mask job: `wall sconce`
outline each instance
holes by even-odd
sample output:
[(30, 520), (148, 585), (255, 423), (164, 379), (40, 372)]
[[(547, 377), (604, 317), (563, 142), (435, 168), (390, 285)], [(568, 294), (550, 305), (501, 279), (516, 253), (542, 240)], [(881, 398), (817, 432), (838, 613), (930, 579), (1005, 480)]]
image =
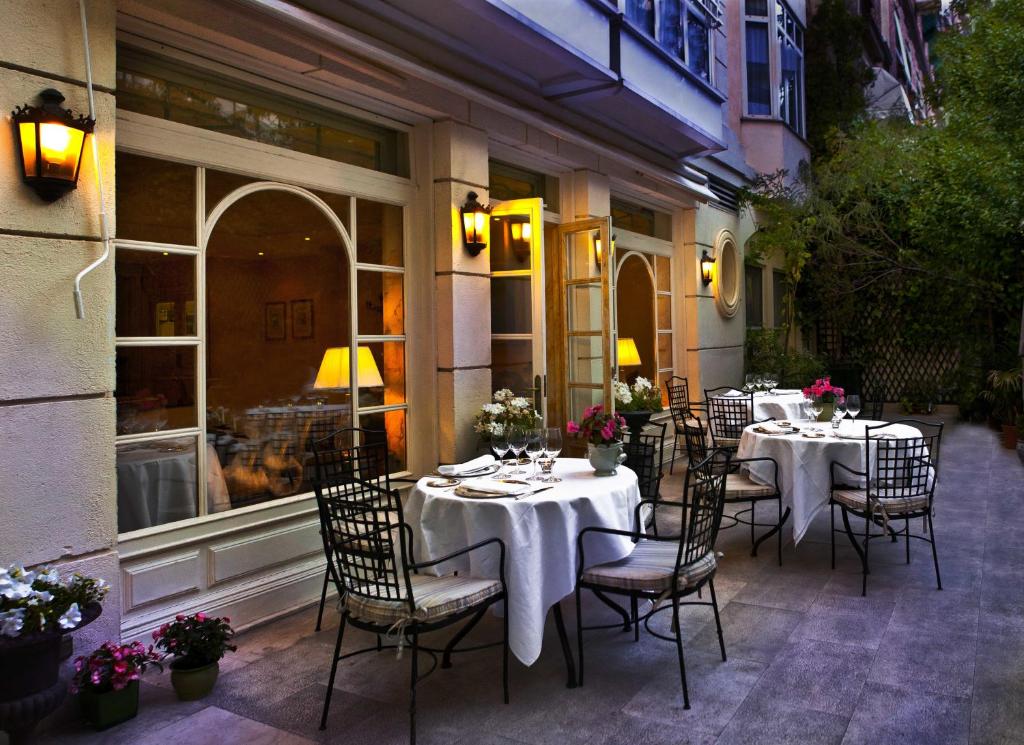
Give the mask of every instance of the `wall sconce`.
[(23, 180), (45, 201), (52, 202), (68, 191), (76, 188), (86, 135), (94, 131), (95, 120), (83, 115), (75, 116), (70, 109), (61, 108), (64, 96), (54, 88), (40, 92), (41, 106), (33, 106), (26, 104), (15, 109), (12, 116), (22, 167)]
[(487, 216), (491, 211), (491, 207), (483, 205), (479, 202), (477, 193), (470, 191), (467, 196), (467, 200), (461, 209), (463, 239), (465, 247), (471, 256), (476, 257), (487, 245), (484, 233), (487, 225)]
[(712, 275), (715, 259), (710, 256), (705, 249), (702, 254), (700, 261), (702, 281), (703, 285), (708, 286), (712, 281)]
[[(600, 270), (602, 266), (603, 256), (603, 248), (601, 238), (599, 237), (600, 233), (598, 232), (597, 237), (594, 238), (594, 246), (596, 267)], [(615, 248), (615, 244), (616, 236), (613, 234), (610, 241), (612, 250)]]
[(530, 258), (531, 248), (532, 226), (530, 222), (518, 223), (520, 222), (514, 222), (510, 224), (510, 232), (513, 252), (520, 263), (524, 263)]

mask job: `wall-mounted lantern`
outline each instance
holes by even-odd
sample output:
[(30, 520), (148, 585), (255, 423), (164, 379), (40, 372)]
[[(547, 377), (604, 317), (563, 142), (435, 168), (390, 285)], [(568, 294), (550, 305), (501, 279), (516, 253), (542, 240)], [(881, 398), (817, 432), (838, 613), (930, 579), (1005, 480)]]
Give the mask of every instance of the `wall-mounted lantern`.
[(465, 247), (471, 256), (476, 256), (487, 247), (485, 233), (487, 226), (487, 216), (491, 211), (491, 207), (480, 203), (476, 192), (470, 191), (467, 196), (467, 200), (461, 209), (463, 238)]
[(40, 92), (41, 106), (22, 105), (11, 112), (21, 161), (23, 180), (37, 192), (42, 199), (50, 203), (76, 187), (86, 136), (94, 131), (95, 119), (82, 115), (75, 116), (70, 109), (61, 108), (64, 96), (53, 88)]
[[(597, 269), (600, 270), (602, 266), (603, 258), (603, 247), (599, 232), (598, 231), (594, 239), (594, 245), (595, 261)], [(613, 233), (610, 241), (612, 249), (614, 251), (616, 237)]]
[(713, 269), (716, 260), (713, 258), (704, 250), (700, 259), (702, 282), (706, 286), (712, 283)]

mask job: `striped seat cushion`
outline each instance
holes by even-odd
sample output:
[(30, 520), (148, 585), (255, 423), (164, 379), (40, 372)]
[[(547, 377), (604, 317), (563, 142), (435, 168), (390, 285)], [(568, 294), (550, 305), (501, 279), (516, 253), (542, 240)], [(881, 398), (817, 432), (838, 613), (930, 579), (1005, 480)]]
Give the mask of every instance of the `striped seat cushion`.
[[(660, 592), (670, 589), (672, 575), (675, 569), (679, 546), (677, 542), (640, 540), (630, 555), (618, 561), (595, 566), (585, 570), (582, 580), (587, 583), (628, 590)], [(692, 587), (713, 574), (717, 565), (714, 552), (710, 552), (690, 565), (680, 567), (677, 590)]]
[(748, 475), (740, 473), (732, 473), (727, 475), (726, 482), (726, 491), (725, 495), (727, 499), (748, 498), (767, 496), (771, 496), (775, 494), (775, 487), (754, 482)]
[[(882, 498), (872, 497), (872, 502), (880, 505), (886, 514), (891, 516), (921, 511), (928, 508), (928, 497), (924, 495), (913, 495), (905, 497), (890, 497)], [(850, 508), (862, 511), (867, 510), (867, 497), (866, 490), (860, 489), (839, 489), (832, 492), (833, 500)]]
[(734, 438), (722, 436), (717, 436), (713, 438), (716, 447), (720, 447), (729, 448), (738, 447), (740, 440), (739, 438)]
[[(423, 622), (436, 620), (465, 610), (501, 593), (501, 585), (499, 581), (460, 576), (447, 576), (409, 575), (416, 609), (412, 618)], [(409, 618), (409, 606), (407, 601), (388, 599), (351, 593), (346, 596), (345, 607), (351, 615), (367, 622), (391, 625)], [(368, 588), (371, 593), (376, 586)]]

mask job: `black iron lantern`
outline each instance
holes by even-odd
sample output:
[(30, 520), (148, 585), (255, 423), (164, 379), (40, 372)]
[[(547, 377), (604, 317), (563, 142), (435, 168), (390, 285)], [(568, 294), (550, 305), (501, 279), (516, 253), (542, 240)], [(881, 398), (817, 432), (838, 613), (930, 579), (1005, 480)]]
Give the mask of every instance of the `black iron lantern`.
[(62, 108), (64, 96), (55, 89), (46, 89), (40, 93), (41, 106), (22, 105), (11, 112), (21, 161), (23, 178), (46, 202), (52, 202), (68, 191), (76, 188), (86, 136), (94, 131), (95, 120), (84, 115), (75, 116), (71, 110)]
[(491, 207), (480, 203), (476, 192), (470, 191), (467, 196), (467, 200), (461, 209), (463, 242), (470, 255), (475, 257), (487, 247), (485, 235), (488, 221), (487, 217), (491, 211)]
[(715, 260), (704, 250), (700, 260), (702, 281), (705, 286), (711, 284), (713, 276), (713, 271)]

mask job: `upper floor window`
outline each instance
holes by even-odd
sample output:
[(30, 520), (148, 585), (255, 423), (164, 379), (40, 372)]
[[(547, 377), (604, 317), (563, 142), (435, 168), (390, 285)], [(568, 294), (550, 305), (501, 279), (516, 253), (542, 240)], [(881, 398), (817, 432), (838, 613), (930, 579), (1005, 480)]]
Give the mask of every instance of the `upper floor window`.
[(751, 116), (775, 117), (785, 122), (800, 135), (804, 135), (804, 30), (794, 14), (782, 0), (745, 0), (746, 108), (746, 113)]
[(488, 164), (489, 176), (489, 195), (491, 200), (496, 201), (540, 197), (544, 202), (545, 209), (558, 212), (558, 178), (546, 174), (525, 169), (514, 165), (491, 159)]
[(610, 202), (610, 208), (613, 227), (657, 238), (666, 241), (671, 240), (671, 215), (612, 196)]
[(690, 70), (707, 82), (713, 82), (714, 41), (714, 30), (721, 25), (720, 19), (722, 12), (717, 0), (623, 0), (623, 12), (626, 18), (640, 30), (657, 41), (660, 46), (682, 61)]

